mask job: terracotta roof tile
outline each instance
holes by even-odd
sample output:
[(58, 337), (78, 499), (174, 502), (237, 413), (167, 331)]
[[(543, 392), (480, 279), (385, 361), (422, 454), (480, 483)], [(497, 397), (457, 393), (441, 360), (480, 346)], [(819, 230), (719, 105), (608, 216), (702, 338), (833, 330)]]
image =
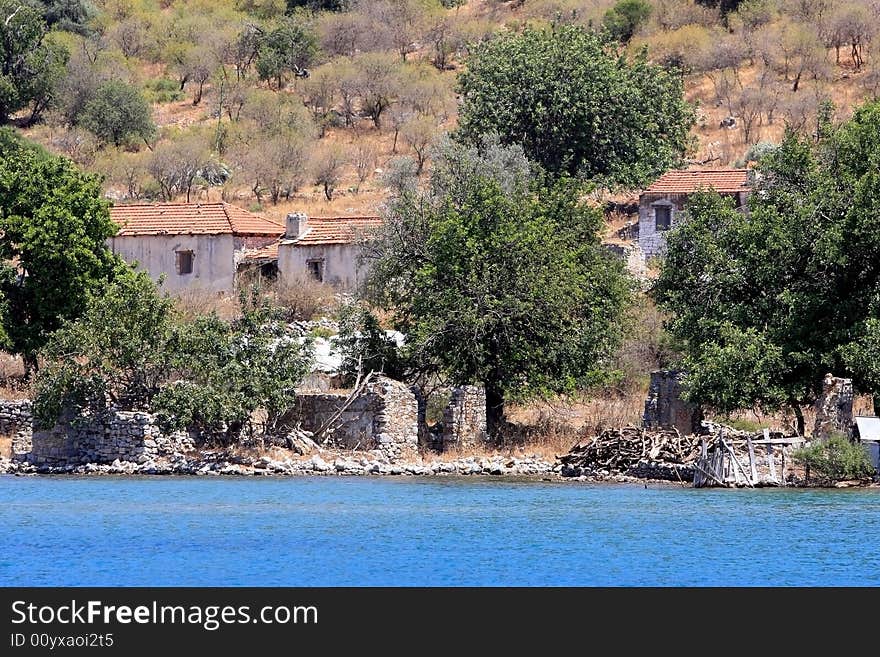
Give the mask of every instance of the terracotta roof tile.
[(722, 169), (720, 170), (673, 170), (664, 174), (646, 189), (644, 193), (665, 194), (677, 194), (692, 193), (701, 188), (711, 188), (718, 192), (730, 193), (749, 190), (749, 169)]
[(155, 203), (153, 204), (132, 204), (114, 205), (110, 210), (111, 218), (120, 228), (118, 236), (193, 234), (213, 235), (222, 234), (247, 235), (283, 235), (283, 227), (279, 224), (227, 203)]
[(260, 248), (246, 249), (241, 260), (252, 262), (278, 260), (279, 241)]
[(356, 217), (308, 217), (306, 224), (305, 231), (297, 238), (288, 242), (304, 246), (327, 244), (347, 244), (355, 242), (361, 234), (372, 231), (382, 225), (382, 219), (377, 216), (360, 216)]

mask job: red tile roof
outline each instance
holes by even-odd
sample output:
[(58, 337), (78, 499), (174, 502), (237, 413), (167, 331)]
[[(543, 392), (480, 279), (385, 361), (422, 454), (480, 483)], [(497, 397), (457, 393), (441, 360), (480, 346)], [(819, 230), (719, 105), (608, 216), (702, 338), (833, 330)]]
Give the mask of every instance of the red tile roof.
[(372, 231), (382, 225), (382, 219), (377, 216), (359, 216), (357, 217), (308, 217), (304, 232), (297, 238), (292, 239), (293, 244), (305, 246), (329, 244), (346, 244), (355, 242), (360, 234)]
[(646, 189), (644, 193), (663, 194), (684, 194), (696, 192), (699, 188), (712, 188), (718, 192), (727, 193), (744, 191), (749, 189), (749, 169), (720, 169), (718, 170), (673, 170), (664, 174)]
[(115, 205), (110, 209), (111, 219), (120, 227), (119, 236), (194, 234), (211, 235), (225, 234), (244, 235), (283, 235), (284, 228), (279, 224), (227, 203), (155, 203), (153, 204), (135, 204)]
[(277, 260), (278, 258), (279, 241), (272, 244), (259, 248), (245, 250), (242, 259), (243, 262), (253, 262)]

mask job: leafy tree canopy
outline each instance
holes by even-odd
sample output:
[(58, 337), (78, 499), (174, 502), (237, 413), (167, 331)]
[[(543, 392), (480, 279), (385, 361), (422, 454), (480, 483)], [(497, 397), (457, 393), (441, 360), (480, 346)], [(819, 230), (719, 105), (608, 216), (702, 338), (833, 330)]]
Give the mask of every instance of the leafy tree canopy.
[(159, 291), (147, 275), (127, 269), (99, 294), (90, 295), (84, 315), (54, 333), (41, 354), (45, 362), (36, 379), (35, 411), (41, 424), (51, 426), (63, 415), (98, 414), (112, 407), (121, 410), (147, 410), (157, 412), (166, 429), (195, 429), (207, 438), (234, 440), (249, 422), (255, 409), (266, 409), (270, 423), (293, 405), (296, 387), (310, 368), (311, 344), (290, 333), (277, 311), (255, 297), (243, 296), (241, 314), (231, 322), (210, 314), (185, 323), (176, 314), (173, 302)]
[[(35, 4), (16, 0), (0, 0), (0, 123), (6, 122), (12, 114), (26, 107), (33, 102), (44, 103), (50, 95), (49, 85), (58, 80), (68, 58), (68, 52), (62, 47), (46, 40), (47, 25), (41, 8)], [(39, 114), (45, 107), (40, 107), (34, 114)]]
[(317, 38), (314, 32), (298, 18), (283, 18), (278, 26), (262, 35), (259, 41), (256, 64), (257, 71), (261, 80), (275, 80), (277, 88), (283, 87), (285, 74), (299, 73), (312, 61), (317, 51)]
[(80, 172), (69, 160), (52, 156), (0, 132), (0, 261), (5, 272), (0, 283), (0, 295), (5, 299), (7, 306), (2, 322), (10, 350), (23, 356), (29, 366), (35, 365), (35, 354), (65, 319), (73, 319), (81, 314), (89, 294), (112, 278), (119, 261), (107, 248), (104, 241), (117, 232), (109, 217), (108, 202), (102, 197), (100, 180), (97, 176)]
[(669, 329), (687, 345), (685, 361), (691, 397), (725, 411), (759, 405), (775, 409), (784, 403), (796, 408), (814, 400), (825, 372), (854, 376), (857, 387), (876, 396), (880, 388), (880, 330), (880, 264), (876, 257), (880, 244), (880, 103), (861, 106), (852, 118), (816, 147), (791, 135), (760, 163), (756, 188), (750, 199), (748, 215), (734, 209), (731, 203), (712, 192), (694, 195), (687, 208), (688, 218), (668, 234), (668, 250), (656, 289), (657, 297), (673, 317)]
[(556, 25), (549, 28), (528, 28), (520, 33), (505, 33), (476, 48), (459, 80), (462, 101), (457, 138), (469, 144), (478, 144), (482, 135), (497, 133), (504, 144), (519, 143), (527, 156), (555, 175), (578, 175), (620, 185), (639, 186), (679, 163), (690, 143), (689, 130), (694, 121), (694, 109), (684, 101), (682, 76), (647, 62), (645, 51), (628, 60), (597, 35), (580, 26)]
[(636, 30), (648, 20), (652, 12), (652, 5), (646, 0), (620, 0), (604, 14), (602, 25), (612, 38), (625, 43), (629, 42)]
[(119, 80), (111, 80), (100, 85), (92, 98), (84, 107), (81, 122), (83, 126), (94, 134), (103, 142), (118, 147), (129, 140), (134, 139), (147, 141), (155, 135), (156, 128), (151, 116), (151, 108), (138, 88)]
[(436, 156), (430, 186), (421, 190), (405, 189), (390, 203), (382, 235), (368, 242), (366, 257), (372, 262), (367, 288), (373, 302), (391, 312), (396, 327), (406, 335), (407, 357), (424, 368), (459, 382), (481, 382), (486, 386), (490, 431), (496, 435), (503, 422), (505, 401), (572, 390), (601, 378), (607, 357), (620, 338), (619, 318), (630, 291), (621, 263), (599, 245), (598, 231), (602, 223), (601, 213), (579, 202), (577, 189), (568, 178), (546, 184), (534, 175), (520, 147), (487, 142), (476, 148), (447, 142)]

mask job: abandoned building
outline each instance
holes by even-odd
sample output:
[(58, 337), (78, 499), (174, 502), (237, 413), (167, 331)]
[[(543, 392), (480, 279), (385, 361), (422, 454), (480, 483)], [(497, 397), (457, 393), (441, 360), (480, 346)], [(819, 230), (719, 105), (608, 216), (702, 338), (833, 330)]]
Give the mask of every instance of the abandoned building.
[(285, 229), (279, 224), (227, 203), (160, 203), (115, 205), (110, 209), (111, 218), (119, 227), (118, 234), (108, 240), (108, 247), (128, 262), (136, 263), (155, 280), (165, 274), (164, 288), (173, 293), (185, 290), (201, 290), (219, 293), (232, 293), (239, 282), (239, 276), (274, 277), (277, 272), (277, 242)]
[(364, 273), (358, 257), (359, 253), (358, 241), (377, 229), (382, 223), (381, 217), (373, 216), (341, 217), (309, 217), (301, 213), (287, 214), (285, 232), (278, 246), (278, 268), (281, 279), (294, 281), (303, 276), (309, 276), (317, 281), (329, 284), (341, 290), (352, 290), (356, 288)]
[(724, 196), (733, 197), (737, 208), (745, 207), (751, 181), (749, 169), (722, 169), (716, 170), (668, 171), (642, 192), (639, 198), (638, 243), (647, 258), (662, 254), (665, 248), (665, 232), (675, 225), (678, 216), (683, 210), (690, 195), (698, 191), (712, 189)]

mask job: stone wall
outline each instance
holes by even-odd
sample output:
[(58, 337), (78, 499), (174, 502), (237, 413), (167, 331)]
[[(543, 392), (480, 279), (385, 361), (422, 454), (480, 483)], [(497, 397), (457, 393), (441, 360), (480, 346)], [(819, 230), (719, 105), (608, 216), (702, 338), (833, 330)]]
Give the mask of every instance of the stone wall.
[(32, 403), (28, 400), (0, 400), (0, 449), (0, 456), (8, 458), (20, 458), (31, 451), (31, 442), (33, 421), (32, 410)]
[(699, 407), (681, 398), (681, 384), (682, 374), (678, 372), (660, 370), (651, 373), (650, 382), (643, 418), (643, 426), (650, 428), (675, 428), (684, 435), (690, 435), (699, 431), (702, 413)]
[(195, 445), (189, 434), (183, 431), (165, 434), (159, 429), (153, 415), (142, 412), (116, 411), (97, 419), (75, 421), (71, 423), (59, 425), (48, 431), (34, 431), (32, 439), (32, 448), (25, 460), (37, 465), (73, 465), (91, 463), (111, 463), (116, 460), (143, 463), (160, 457), (192, 451)]
[(445, 449), (453, 445), (464, 446), (472, 446), (484, 443), (488, 440), (486, 413), (486, 395), (484, 387), (474, 386), (463, 386), (452, 389), (450, 401), (443, 413), (441, 446)]
[(384, 377), (380, 377), (367, 385), (364, 391), (333, 421), (334, 416), (342, 407), (348, 396), (346, 392), (324, 392), (318, 393), (302, 392), (298, 395), (295, 409), (283, 418), (281, 422), (292, 425), (299, 424), (303, 430), (315, 432), (331, 421), (331, 425), (325, 436), (318, 436), (318, 442), (334, 448), (368, 450), (379, 449), (392, 459), (400, 458), (414, 453), (418, 446), (418, 405), (415, 395), (405, 384)]
[(65, 466), (92, 463), (111, 463), (116, 460), (143, 463), (161, 456), (194, 450), (193, 440), (185, 431), (165, 435), (156, 424), (154, 416), (141, 412), (111, 412), (100, 418), (84, 419), (57, 425), (50, 430), (33, 430), (32, 403), (28, 400), (0, 401), (0, 439), (11, 439), (11, 453), (1, 455), (17, 461), (24, 461), (37, 465)]
[(624, 263), (628, 272), (635, 278), (640, 281), (646, 279), (647, 273), (646, 257), (638, 243), (621, 244), (615, 243), (603, 243), (603, 247), (622, 260)]
[(815, 404), (815, 423), (813, 437), (822, 440), (827, 440), (835, 432), (849, 435), (853, 425), (853, 407), (854, 391), (851, 379), (836, 377), (829, 373), (824, 377), (822, 394)]

